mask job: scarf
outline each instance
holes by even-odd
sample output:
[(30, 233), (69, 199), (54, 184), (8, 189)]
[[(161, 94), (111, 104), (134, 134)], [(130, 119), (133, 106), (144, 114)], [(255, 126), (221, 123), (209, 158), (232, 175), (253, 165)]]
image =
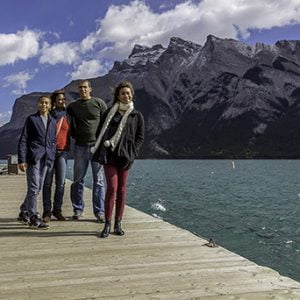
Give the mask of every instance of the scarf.
[(126, 124), (129, 115), (132, 111), (134, 108), (133, 102), (128, 103), (130, 104), (125, 104), (120, 102), (116, 102), (112, 107), (108, 114), (102, 127), (99, 135), (94, 146), (90, 149), (91, 153), (95, 153), (97, 150), (100, 144), (104, 134), (108, 127), (114, 115), (115, 115), (119, 108), (126, 111), (122, 117), (115, 134), (108, 140), (105, 141), (104, 144), (105, 147), (111, 147), (111, 150), (114, 151), (120, 139), (123, 130)]

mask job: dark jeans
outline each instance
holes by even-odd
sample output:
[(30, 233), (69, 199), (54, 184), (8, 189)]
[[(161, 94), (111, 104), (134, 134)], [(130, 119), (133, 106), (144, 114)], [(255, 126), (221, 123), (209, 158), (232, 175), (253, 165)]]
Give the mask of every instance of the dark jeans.
[[(56, 211), (60, 211), (63, 203), (63, 199), (65, 186), (66, 171), (67, 165), (67, 157), (66, 159), (67, 151), (57, 151), (55, 160), (52, 168), (47, 171), (43, 187), (43, 209), (44, 213), (47, 212), (51, 212), (51, 210)], [(55, 174), (55, 188), (53, 206), (52, 210), (51, 197), (51, 193), (53, 178)]]
[(122, 169), (112, 165), (104, 165), (104, 168), (107, 185), (107, 190), (105, 200), (105, 220), (111, 220), (114, 206), (114, 202), (116, 202), (116, 208), (115, 219), (121, 220), (123, 216), (125, 206), (126, 194), (126, 188), (128, 176), (128, 170)]

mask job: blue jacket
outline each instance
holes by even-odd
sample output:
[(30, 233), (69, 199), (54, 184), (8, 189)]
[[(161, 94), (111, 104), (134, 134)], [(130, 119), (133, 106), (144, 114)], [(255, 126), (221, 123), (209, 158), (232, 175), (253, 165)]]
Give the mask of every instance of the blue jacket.
[(24, 163), (35, 164), (39, 160), (45, 155), (46, 160), (45, 162), (47, 166), (51, 166), (51, 165), (55, 158), (56, 144), (56, 120), (49, 115), (48, 116), (47, 130), (45, 127), (43, 121), (40, 116), (39, 112), (31, 115), (27, 118), (21, 134), (18, 146), (18, 163)]

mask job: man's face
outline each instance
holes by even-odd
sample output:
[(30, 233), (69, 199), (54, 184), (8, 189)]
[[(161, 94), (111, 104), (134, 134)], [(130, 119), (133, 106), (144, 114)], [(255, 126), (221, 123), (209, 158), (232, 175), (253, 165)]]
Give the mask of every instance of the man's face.
[(51, 102), (50, 98), (46, 97), (42, 97), (42, 99), (41, 97), (38, 103), (38, 108), (41, 114), (47, 114), (51, 107)]
[(89, 82), (81, 82), (78, 87), (81, 100), (82, 99), (90, 99), (91, 97), (91, 92), (92, 90), (88, 83)]

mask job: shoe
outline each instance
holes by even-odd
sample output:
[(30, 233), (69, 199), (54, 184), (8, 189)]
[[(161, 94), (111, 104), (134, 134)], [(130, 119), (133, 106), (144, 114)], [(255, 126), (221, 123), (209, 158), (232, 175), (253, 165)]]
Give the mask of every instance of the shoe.
[(49, 229), (49, 225), (44, 223), (45, 222), (43, 222), (38, 218), (36, 217), (38, 216), (34, 216), (32, 217), (31, 218), (29, 224), (29, 228), (32, 229), (41, 230), (45, 230)]
[(109, 221), (105, 221), (105, 225), (103, 230), (102, 231), (100, 235), (101, 238), (105, 238), (108, 237), (108, 236), (110, 233), (111, 222)]
[(125, 234), (126, 233), (122, 230), (121, 225), (121, 220), (116, 220), (114, 226), (114, 232), (116, 235), (120, 235), (121, 236)]
[(48, 212), (44, 212), (43, 214), (43, 218), (42, 218), (44, 223), (49, 223), (51, 220), (52, 213), (50, 211)]
[(65, 218), (62, 214), (61, 210), (53, 210), (52, 215), (59, 221), (63, 221), (67, 220)]
[(17, 220), (22, 223), (26, 224), (30, 223), (29, 222), (28, 212), (26, 211), (21, 211), (18, 216)]
[(84, 215), (83, 212), (84, 211), (76, 210), (74, 213), (74, 215), (72, 217), (73, 220), (79, 220), (79, 218), (80, 218)]
[(105, 223), (105, 216), (102, 214), (101, 214), (97, 216), (97, 222), (100, 223)]

